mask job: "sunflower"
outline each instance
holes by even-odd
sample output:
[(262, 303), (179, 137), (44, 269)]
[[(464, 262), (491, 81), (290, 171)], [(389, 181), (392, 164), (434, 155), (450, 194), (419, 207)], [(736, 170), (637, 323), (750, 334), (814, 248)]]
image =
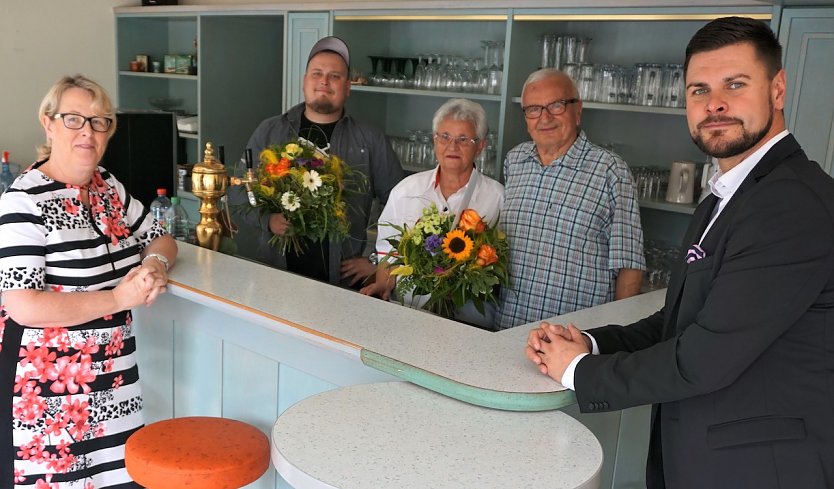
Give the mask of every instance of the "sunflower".
[(442, 245), (442, 249), (449, 257), (459, 261), (466, 260), (470, 256), (474, 246), (473, 241), (467, 236), (463, 230), (459, 229), (454, 229), (445, 235)]

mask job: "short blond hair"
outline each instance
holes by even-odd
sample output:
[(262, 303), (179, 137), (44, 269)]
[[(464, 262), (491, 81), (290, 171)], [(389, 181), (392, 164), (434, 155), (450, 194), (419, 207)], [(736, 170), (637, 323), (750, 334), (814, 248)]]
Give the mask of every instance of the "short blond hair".
[[(65, 76), (60, 79), (52, 86), (43, 99), (38, 110), (38, 120), (45, 115), (51, 118), (57, 113), (61, 98), (68, 89), (77, 88), (85, 90), (91, 94), (93, 98), (92, 108), (96, 113), (114, 120), (107, 133), (108, 140), (116, 130), (116, 119), (112, 102), (109, 96), (101, 85), (81, 74), (77, 74), (73, 76)], [(49, 159), (52, 150), (51, 141), (46, 141), (43, 145), (37, 146), (37, 160)]]

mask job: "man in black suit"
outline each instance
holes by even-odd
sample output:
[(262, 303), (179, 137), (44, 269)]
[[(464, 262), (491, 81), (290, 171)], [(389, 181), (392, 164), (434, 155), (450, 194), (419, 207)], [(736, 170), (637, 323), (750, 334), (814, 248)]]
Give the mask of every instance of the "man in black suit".
[(725, 18), (712, 21), (696, 33), (686, 49), (687, 120), (693, 140), (705, 152), (717, 158), (720, 170), (710, 183), (712, 194), (696, 208), (661, 311), (628, 326), (606, 326), (581, 333), (574, 327), (543, 323), (529, 334), (526, 355), (543, 372), (575, 391), (582, 412), (615, 410), (653, 403), (647, 482), (648, 488), (834, 488), (834, 182), (815, 162), (810, 162), (793, 136), (786, 131), (783, 111), (786, 89), (779, 42), (766, 24), (752, 19)]

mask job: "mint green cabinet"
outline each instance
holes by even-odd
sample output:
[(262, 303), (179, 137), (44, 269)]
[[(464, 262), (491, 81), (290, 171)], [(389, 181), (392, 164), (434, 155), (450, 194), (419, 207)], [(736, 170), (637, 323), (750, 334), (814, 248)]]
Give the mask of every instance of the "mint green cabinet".
[(788, 90), (785, 109), (786, 123), (810, 158), (817, 161), (830, 174), (834, 174), (834, 93), (831, 88), (834, 81), (834, 8), (786, 8), (782, 14), (780, 40), (784, 47), (783, 59), (787, 77)]
[(284, 106), (285, 110), (304, 101), (302, 79), (306, 70), (307, 58), (312, 47), (317, 41), (330, 34), (330, 12), (290, 12), (288, 16), (288, 42), (286, 59), (287, 71), (285, 101)]
[[(197, 133), (180, 133), (181, 145), (185, 150), (179, 163), (194, 163), (202, 160), (205, 143), (209, 141), (224, 146), (228, 163), (234, 163), (240, 157), (250, 134), (262, 119), (282, 111), (283, 81), (284, 13), (271, 11), (237, 11), (207, 12), (191, 9), (151, 9), (140, 7), (115, 8), (118, 81), (118, 105), (120, 109), (141, 110), (170, 109), (181, 114), (200, 116)], [(165, 55), (194, 55), (197, 59), (196, 73), (162, 73), (129, 71), (130, 63), (139, 54), (164, 64)]]

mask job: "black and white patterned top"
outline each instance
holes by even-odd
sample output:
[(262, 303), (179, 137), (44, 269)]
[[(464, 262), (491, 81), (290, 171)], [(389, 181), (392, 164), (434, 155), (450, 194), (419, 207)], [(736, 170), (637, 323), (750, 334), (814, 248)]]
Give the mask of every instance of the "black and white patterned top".
[[(74, 326), (56, 324), (40, 329), (19, 324), (7, 313), (0, 299), (0, 487), (48, 487), (52, 489), (78, 488), (135, 487), (124, 467), (124, 443), (128, 436), (142, 426), (141, 399), (129, 310)], [(0, 199), (0, 291), (28, 289), (68, 293), (113, 289), (129, 270), (139, 264), (142, 248), (165, 232), (143, 205), (128, 194), (122, 184), (100, 166), (87, 188), (90, 208), (81, 203), (81, 187), (55, 181), (39, 171), (40, 161), (22, 173)]]

